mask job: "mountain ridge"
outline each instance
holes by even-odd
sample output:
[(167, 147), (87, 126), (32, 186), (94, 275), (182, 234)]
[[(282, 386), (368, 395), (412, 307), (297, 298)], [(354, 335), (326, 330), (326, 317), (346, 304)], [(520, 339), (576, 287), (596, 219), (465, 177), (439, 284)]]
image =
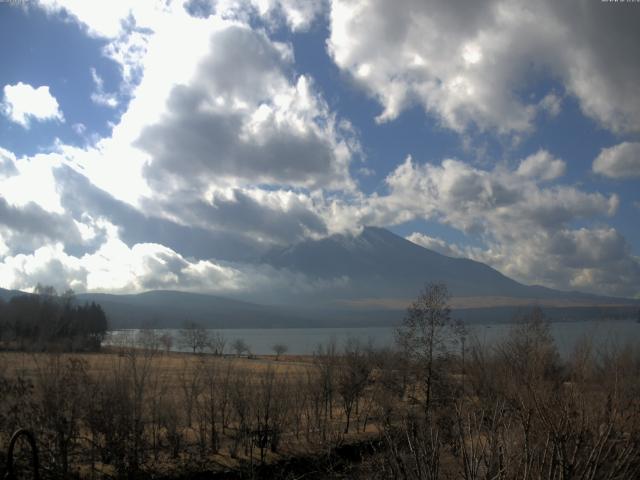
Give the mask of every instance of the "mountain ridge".
[(365, 226), (359, 235), (336, 234), (319, 240), (306, 240), (294, 245), (270, 250), (260, 260), (277, 268), (282, 268), (320, 278), (333, 278), (348, 277), (361, 283), (354, 293), (354, 297), (373, 296), (414, 298), (426, 282), (441, 282), (446, 283), (453, 297), (494, 296), (541, 299), (572, 297), (587, 299), (592, 298), (615, 298), (574, 291), (567, 292), (537, 285), (525, 285), (510, 278), (488, 265), (471, 259), (450, 257), (425, 248), (382, 228)]

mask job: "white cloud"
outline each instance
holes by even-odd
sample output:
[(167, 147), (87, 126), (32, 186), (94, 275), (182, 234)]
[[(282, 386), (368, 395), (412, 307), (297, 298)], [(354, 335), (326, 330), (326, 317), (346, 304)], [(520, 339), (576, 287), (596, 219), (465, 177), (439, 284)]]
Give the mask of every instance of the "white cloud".
[(38, 154), (32, 157), (24, 157), (17, 159), (11, 153), (9, 167), (14, 173), (4, 178), (0, 176), (0, 193), (11, 205), (22, 206), (33, 203), (45, 210), (54, 213), (61, 214), (65, 211), (60, 204), (60, 198), (53, 170), (62, 164), (63, 159), (56, 153), (49, 154)]
[(559, 115), (561, 111), (562, 105), (562, 99), (555, 92), (551, 92), (546, 95), (539, 103), (539, 108), (543, 111), (547, 113), (551, 117), (555, 117)]
[(514, 171), (499, 167), (489, 170), (483, 170), (457, 160), (446, 159), (440, 165), (416, 164), (410, 157), (388, 175), (386, 181), (390, 189), (389, 196), (371, 198), (366, 213), (376, 224), (397, 224), (416, 218), (436, 218), (467, 233), (488, 233), (503, 229), (507, 232), (515, 228), (522, 230), (529, 228), (555, 228), (576, 219), (612, 214), (616, 211), (619, 200), (616, 195), (607, 196), (597, 193), (587, 193), (568, 186), (541, 187), (540, 179), (523, 176)]
[(532, 283), (568, 290), (573, 289), (601, 294), (633, 297), (639, 293), (637, 286), (640, 279), (640, 261), (631, 252), (630, 246), (621, 234), (612, 228), (596, 228), (564, 228), (557, 231), (541, 230), (534, 232), (515, 232), (512, 242), (493, 243), (486, 249), (468, 249), (468, 255), (477, 260), (485, 262), (497, 268), (507, 275)]
[(112, 108), (118, 107), (118, 102), (117, 95), (113, 93), (109, 93), (105, 92), (104, 87), (104, 81), (98, 74), (94, 68), (92, 68), (91, 71), (92, 78), (94, 82), (96, 88), (95, 92), (91, 94), (91, 99), (94, 103)]
[(56, 98), (51, 95), (48, 86), (40, 86), (35, 88), (28, 84), (18, 82), (16, 85), (4, 85), (4, 97), (2, 106), (5, 114), (10, 120), (21, 125), (26, 128), (29, 128), (31, 120), (42, 121), (51, 120), (64, 121), (64, 116), (60, 110)]
[(454, 244), (449, 243), (438, 237), (432, 237), (419, 232), (414, 232), (405, 238), (414, 243), (423, 247), (451, 257), (466, 257), (466, 253), (461, 248)]
[(78, 259), (71, 257), (64, 252), (64, 246), (60, 243), (52, 245), (42, 246), (30, 254), (19, 254), (12, 256), (5, 256), (0, 262), (0, 283), (4, 288), (32, 290), (38, 282), (47, 285), (51, 285), (59, 289), (72, 288), (81, 292), (86, 284), (87, 272), (82, 266)]
[(517, 173), (522, 176), (536, 178), (543, 180), (554, 180), (564, 175), (566, 168), (566, 164), (563, 160), (555, 158), (546, 150), (542, 149), (523, 160), (517, 169)]
[(634, 178), (640, 177), (640, 143), (636, 142), (624, 142), (614, 146), (603, 149), (593, 163), (593, 171), (598, 174), (617, 179)]
[(418, 104), (438, 118), (446, 127), (462, 132), (474, 125), (482, 130), (494, 130), (500, 133), (517, 133), (532, 130), (538, 110), (545, 111), (553, 116), (560, 112), (559, 98), (552, 90), (541, 99), (528, 97), (527, 88), (532, 88), (539, 79), (549, 77), (562, 83), (567, 92), (575, 96), (586, 114), (615, 132), (640, 132), (640, 88), (634, 80), (640, 73), (640, 65), (633, 49), (619, 47), (635, 43), (639, 40), (636, 10), (616, 8), (601, 2), (589, 2), (578, 5), (574, 2), (485, 0), (464, 6), (458, 2), (419, 1), (407, 0), (401, 2), (332, 0), (331, 5), (331, 33), (327, 46), (336, 64), (347, 72), (379, 101), (383, 108), (377, 121), (391, 121), (411, 105)]

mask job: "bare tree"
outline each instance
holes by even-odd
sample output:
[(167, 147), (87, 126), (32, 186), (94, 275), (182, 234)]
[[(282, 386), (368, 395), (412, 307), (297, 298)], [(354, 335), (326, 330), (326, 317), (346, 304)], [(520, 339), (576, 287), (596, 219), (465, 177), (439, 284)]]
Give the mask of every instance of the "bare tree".
[(356, 339), (349, 339), (345, 347), (341, 365), (338, 371), (338, 392), (342, 400), (346, 421), (344, 433), (349, 433), (350, 424), (352, 412), (355, 406), (357, 412), (358, 403), (368, 383), (372, 367), (361, 344)]
[(198, 398), (199, 402), (198, 405), (199, 421), (204, 443), (208, 443), (212, 453), (218, 453), (221, 435), (224, 431), (225, 422), (228, 408), (229, 384), (229, 380), (232, 375), (233, 364), (225, 362), (224, 370), (220, 361), (213, 357), (209, 357), (203, 362), (202, 369), (202, 393)]
[(316, 418), (317, 428), (320, 431), (323, 441), (328, 433), (329, 420), (333, 420), (333, 410), (338, 362), (338, 356), (337, 345), (335, 339), (331, 339), (326, 345), (319, 345), (314, 353), (314, 363), (318, 369), (316, 378), (310, 377), (309, 380), (312, 384), (313, 390), (319, 402), (314, 402), (316, 408), (314, 413)]
[(210, 341), (208, 331), (199, 323), (191, 321), (188, 321), (183, 324), (183, 328), (179, 331), (181, 346), (190, 350), (194, 353), (202, 353), (204, 349), (208, 346)]
[(288, 350), (288, 346), (282, 343), (277, 343), (272, 346), (272, 349), (276, 355), (276, 361), (278, 361), (281, 355), (285, 354)]
[(183, 407), (186, 417), (186, 425), (192, 428), (193, 420), (193, 413), (197, 399), (202, 389), (202, 366), (199, 361), (194, 362), (192, 357), (183, 357), (182, 371), (180, 377), (180, 387), (182, 391)]
[(447, 354), (447, 349), (456, 339), (456, 335), (462, 332), (462, 326), (452, 320), (449, 304), (449, 294), (446, 285), (442, 283), (431, 283), (426, 285), (418, 297), (409, 307), (401, 327), (397, 331), (397, 340), (408, 356), (417, 366), (424, 391), (423, 405), (426, 413), (429, 414), (431, 405), (434, 381), (438, 372), (436, 368), (436, 360)]
[(231, 348), (235, 351), (237, 356), (240, 357), (243, 353), (248, 352), (246, 353), (250, 352), (250, 349), (247, 343), (242, 339), (236, 339), (233, 343)]
[(69, 461), (72, 447), (80, 435), (81, 403), (84, 395), (86, 382), (86, 363), (79, 359), (72, 358), (66, 361), (58, 354), (46, 354), (44, 365), (38, 364), (37, 372), (39, 391), (41, 395), (39, 414), (40, 412), (39, 424), (44, 427), (47, 434), (41, 435), (40, 440), (47, 450), (50, 450), (54, 459), (53, 466), (59, 475), (65, 477), (69, 472)]
[(214, 355), (219, 356), (225, 355), (223, 354), (227, 344), (227, 340), (221, 332), (217, 331), (210, 336), (209, 341), (209, 348)]
[(504, 357), (503, 365), (509, 369), (513, 378), (533, 387), (538, 380), (555, 376), (560, 368), (560, 358), (551, 333), (550, 325), (543, 312), (539, 307), (535, 307), (529, 312), (518, 318), (506, 337), (497, 347), (498, 352)]

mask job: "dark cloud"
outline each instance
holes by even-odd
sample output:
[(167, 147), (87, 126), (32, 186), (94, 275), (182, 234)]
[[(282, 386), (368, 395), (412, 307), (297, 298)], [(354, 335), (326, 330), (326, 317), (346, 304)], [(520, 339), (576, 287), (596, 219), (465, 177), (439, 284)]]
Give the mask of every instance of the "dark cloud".
[(274, 126), (262, 132), (260, 137), (241, 139), (246, 116), (240, 113), (226, 112), (198, 112), (198, 104), (206, 101), (207, 93), (181, 86), (174, 88), (169, 101), (170, 114), (163, 122), (144, 128), (137, 145), (152, 155), (153, 160), (145, 170), (145, 174), (155, 189), (161, 193), (167, 188), (194, 189), (203, 186), (219, 177), (237, 177), (251, 183), (312, 184), (324, 183), (331, 178), (334, 157), (331, 145), (312, 132), (302, 135)]
[[(162, 207), (184, 219), (183, 225), (161, 217), (147, 215), (130, 205), (120, 201), (91, 184), (87, 178), (66, 167), (57, 170), (55, 174), (59, 187), (63, 207), (78, 219), (87, 211), (95, 218), (104, 217), (119, 228), (119, 236), (128, 246), (150, 242), (162, 244), (184, 256), (202, 259), (216, 259), (234, 261), (256, 259), (274, 243), (289, 243), (309, 233), (326, 233), (326, 227), (321, 219), (299, 202), (292, 199), (288, 210), (263, 205), (237, 189), (231, 199), (215, 198), (213, 205), (199, 202), (167, 204)], [(159, 210), (161, 206), (154, 201), (145, 206), (151, 210)]]
[(56, 178), (60, 188), (61, 202), (64, 208), (77, 218), (86, 211), (96, 218), (104, 217), (119, 228), (120, 238), (130, 247), (136, 244), (149, 242), (162, 244), (188, 257), (202, 258), (213, 258), (229, 260), (242, 260), (254, 258), (263, 251), (264, 247), (247, 235), (224, 231), (213, 231), (208, 229), (183, 225), (161, 218), (146, 215), (130, 205), (116, 199), (106, 192), (96, 187), (85, 177), (68, 168), (63, 168), (56, 171)]
[(605, 126), (620, 132), (640, 132), (640, 85), (637, 80), (640, 76), (640, 58), (635, 47), (640, 44), (640, 8), (632, 2), (581, 1), (577, 0), (567, 2), (547, 1), (547, 7), (551, 9), (554, 16), (570, 31), (569, 42), (564, 48), (569, 57), (564, 65), (566, 78), (571, 89), (579, 96), (582, 107), (586, 114), (597, 119)]
[(272, 43), (266, 36), (242, 27), (230, 27), (212, 35), (210, 55), (201, 64), (191, 84), (174, 87), (167, 102), (167, 112), (160, 121), (143, 129), (137, 145), (153, 157), (144, 173), (159, 195), (179, 191), (198, 191), (225, 178), (252, 184), (264, 183), (316, 187), (349, 180), (346, 161), (336, 155), (337, 141), (331, 126), (332, 119), (310, 89), (306, 80), (291, 83), (286, 72), (288, 65), (286, 48)]
[(290, 200), (286, 208), (280, 208), (261, 203), (246, 193), (238, 189), (234, 189), (231, 198), (213, 195), (212, 204), (200, 202), (184, 206), (189, 215), (194, 215), (194, 221), (205, 221), (216, 229), (238, 231), (248, 235), (265, 237), (273, 242), (286, 244), (301, 240), (311, 234), (327, 234), (327, 228), (321, 217), (311, 210), (303, 203), (295, 199)]
[(62, 242), (70, 247), (80, 245), (82, 240), (79, 230), (69, 215), (49, 212), (32, 202), (22, 206), (15, 206), (8, 203), (4, 197), (0, 196), (0, 226), (5, 228), (5, 236), (9, 238), (9, 243), (11, 250), (20, 252), (31, 251), (36, 248), (45, 240)]

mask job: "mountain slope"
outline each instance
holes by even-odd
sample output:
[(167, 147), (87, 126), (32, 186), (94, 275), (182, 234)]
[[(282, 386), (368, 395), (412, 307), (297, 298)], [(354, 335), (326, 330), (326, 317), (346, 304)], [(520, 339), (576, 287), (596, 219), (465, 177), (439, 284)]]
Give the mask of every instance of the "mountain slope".
[(454, 297), (507, 297), (536, 300), (551, 299), (571, 299), (585, 301), (597, 300), (611, 303), (615, 300), (576, 292), (562, 292), (538, 286), (526, 286), (507, 277), (496, 270), (482, 263), (467, 259), (448, 257), (422, 247), (381, 228), (367, 227), (357, 236), (335, 235), (319, 240), (305, 241), (287, 248), (275, 249), (267, 253), (261, 260), (278, 268), (284, 268), (318, 278), (348, 278), (351, 283), (338, 294), (338, 298), (413, 298), (426, 282), (445, 282)]

